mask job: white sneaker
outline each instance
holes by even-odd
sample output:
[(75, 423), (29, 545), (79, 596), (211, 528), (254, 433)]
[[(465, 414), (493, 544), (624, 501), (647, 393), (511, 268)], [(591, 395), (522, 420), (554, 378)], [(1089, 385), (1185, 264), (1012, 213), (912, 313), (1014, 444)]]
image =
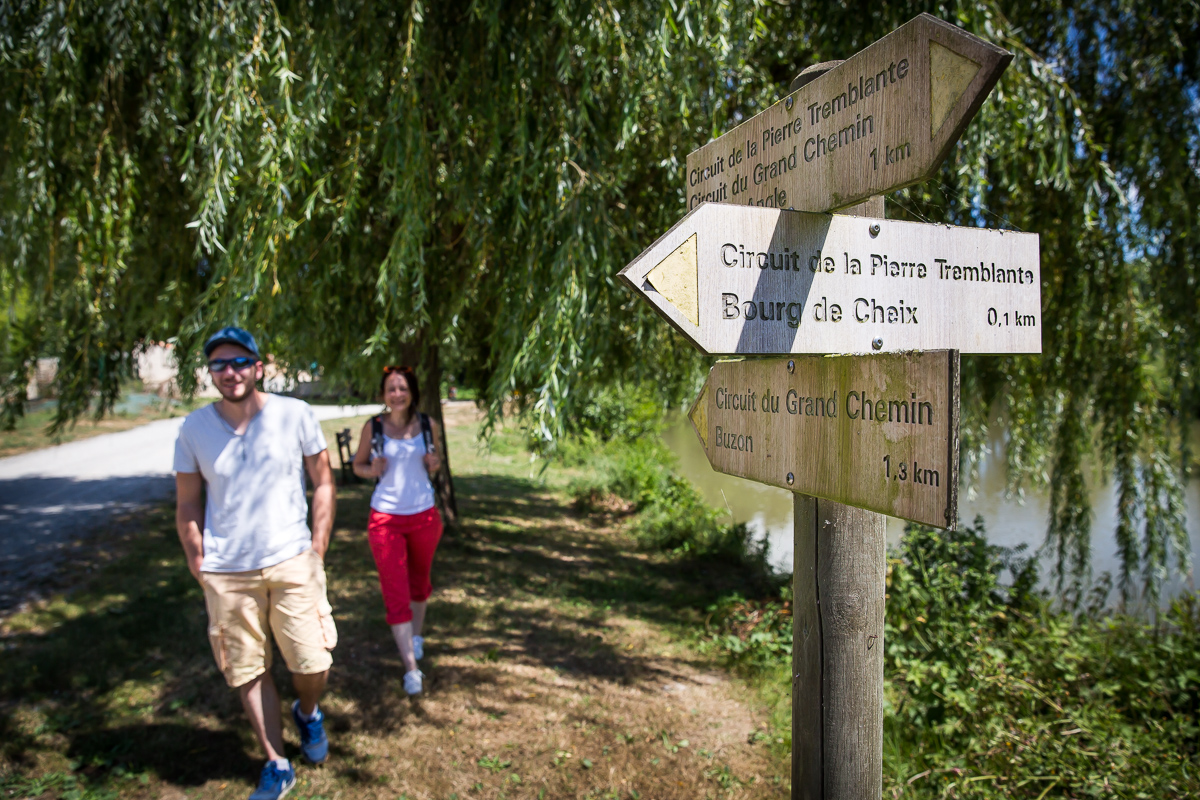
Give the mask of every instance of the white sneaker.
[(403, 677), (403, 684), (405, 692), (410, 696), (418, 695), (422, 692), (423, 684), (423, 673), (419, 670), (413, 670), (406, 673)]
[(423, 658), (423, 648), (424, 640), (422, 636), (414, 635), (412, 639), (414, 655), (415, 659), (419, 661)]

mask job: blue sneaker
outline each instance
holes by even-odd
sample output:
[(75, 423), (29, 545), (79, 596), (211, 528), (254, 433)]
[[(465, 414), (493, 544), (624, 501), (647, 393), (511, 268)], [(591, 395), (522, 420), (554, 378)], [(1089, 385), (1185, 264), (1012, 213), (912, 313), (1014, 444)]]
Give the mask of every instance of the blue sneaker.
[(315, 764), (323, 763), (327, 759), (329, 744), (323, 727), (324, 717), (323, 713), (318, 707), (316, 716), (310, 720), (306, 720), (301, 717), (299, 701), (295, 700), (292, 707), (292, 716), (298, 728), (301, 744), (301, 750), (306, 759)]
[(263, 769), (257, 789), (249, 796), (249, 800), (278, 800), (286, 795), (294, 786), (296, 782), (294, 769), (289, 765), (288, 770), (282, 770), (269, 760)]

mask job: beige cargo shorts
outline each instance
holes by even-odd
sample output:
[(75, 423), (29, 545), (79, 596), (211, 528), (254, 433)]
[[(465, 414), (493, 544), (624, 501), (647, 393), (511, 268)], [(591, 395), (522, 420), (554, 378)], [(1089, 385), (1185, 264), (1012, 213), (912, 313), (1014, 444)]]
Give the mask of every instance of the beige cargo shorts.
[(230, 687), (239, 687), (258, 677), (272, 665), (272, 651), (267, 632), (272, 632), (289, 670), (297, 674), (316, 674), (328, 670), (332, 663), (331, 650), (337, 645), (337, 633), (327, 595), (326, 579), (322, 559), (311, 549), (279, 564), (259, 570), (233, 573), (201, 572), (209, 623), (208, 634), (217, 665)]

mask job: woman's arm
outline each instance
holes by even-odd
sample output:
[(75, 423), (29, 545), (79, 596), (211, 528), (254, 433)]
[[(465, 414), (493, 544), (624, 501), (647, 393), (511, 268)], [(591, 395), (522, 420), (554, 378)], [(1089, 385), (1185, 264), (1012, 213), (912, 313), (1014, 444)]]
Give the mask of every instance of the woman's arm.
[(371, 460), (370, 455), (372, 443), (372, 420), (368, 419), (361, 432), (357, 450), (352, 465), (354, 473), (358, 476), (365, 479), (380, 477), (387, 468), (387, 459), (381, 456)]

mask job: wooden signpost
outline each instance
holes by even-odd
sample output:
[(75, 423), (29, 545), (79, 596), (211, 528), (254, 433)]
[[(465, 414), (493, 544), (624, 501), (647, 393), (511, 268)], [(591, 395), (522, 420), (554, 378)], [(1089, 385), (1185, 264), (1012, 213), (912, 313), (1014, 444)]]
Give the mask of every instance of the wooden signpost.
[(811, 357), (719, 362), (713, 368), (689, 415), (713, 469), (724, 473), (938, 527), (954, 528), (957, 522), (959, 369), (957, 351), (931, 351), (856, 357)]
[(1041, 331), (1039, 237), (1035, 234), (706, 203), (693, 210), (618, 274), (699, 350), (716, 355), (749, 354), (890, 352), (953, 348), (964, 353), (1040, 353)]
[(714, 469), (790, 489), (795, 495), (792, 795), (805, 800), (878, 800), (882, 786), (884, 605), (886, 587), (885, 514), (949, 528), (957, 523), (959, 353), (1041, 353), (1040, 246), (1036, 235), (883, 220), (882, 194), (932, 176), (1013, 57), (1009, 53), (925, 13), (844, 62), (826, 62), (802, 73), (785, 99), (687, 157), (688, 215), (619, 273), (622, 279), (703, 353), (726, 355), (835, 354), (717, 363), (689, 415)]
[(1012, 54), (924, 13), (745, 122), (690, 154), (687, 159), (686, 184), (689, 211), (707, 201), (821, 212), (843, 207), (927, 179), (936, 171), (1011, 60)]

